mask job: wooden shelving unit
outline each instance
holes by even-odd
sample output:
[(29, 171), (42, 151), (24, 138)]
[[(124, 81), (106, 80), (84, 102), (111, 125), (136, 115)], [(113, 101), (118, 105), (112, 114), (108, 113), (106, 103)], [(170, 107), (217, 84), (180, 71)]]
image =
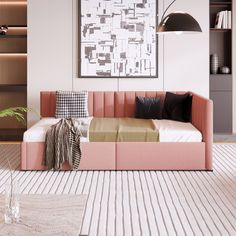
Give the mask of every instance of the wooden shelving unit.
[(214, 28), (217, 13), (221, 11), (232, 11), (232, 1), (215, 1), (210, 1), (210, 55), (216, 53), (219, 58), (219, 67), (226, 66), (230, 68), (230, 74), (220, 74), (220, 68), (217, 75), (210, 74), (210, 97), (213, 101), (214, 109), (214, 116), (213, 114), (214, 122), (214, 133), (232, 133), (232, 29), (218, 29)]
[[(7, 1), (0, 1), (0, 25), (6, 25), (8, 28), (6, 35), (0, 35), (0, 110), (10, 107), (15, 107), (20, 106), (27, 107), (27, 0), (9, 0)], [(17, 122), (14, 118), (1, 118), (0, 127), (0, 141), (18, 141), (22, 140), (23, 134), (25, 127)]]
[(17, 84), (10, 84), (5, 85), (0, 85), (0, 92), (27, 92), (27, 85), (25, 84), (26, 85), (20, 84), (21, 85)]

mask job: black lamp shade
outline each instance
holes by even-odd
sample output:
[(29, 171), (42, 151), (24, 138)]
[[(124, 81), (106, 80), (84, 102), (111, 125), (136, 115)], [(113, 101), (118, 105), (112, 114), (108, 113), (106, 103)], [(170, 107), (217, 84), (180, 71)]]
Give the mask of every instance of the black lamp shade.
[(165, 33), (176, 32), (174, 33), (183, 32), (202, 32), (201, 28), (199, 24), (192, 16), (187, 13), (177, 12), (167, 15), (162, 21), (161, 21), (157, 28), (157, 33)]

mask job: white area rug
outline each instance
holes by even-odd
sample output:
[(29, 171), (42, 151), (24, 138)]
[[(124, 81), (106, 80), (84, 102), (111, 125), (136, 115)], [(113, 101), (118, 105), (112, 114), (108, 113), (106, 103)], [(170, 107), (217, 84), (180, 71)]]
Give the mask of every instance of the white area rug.
[(63, 236), (67, 235), (72, 236), (78, 236), (81, 230), (81, 226), (83, 218), (84, 211), (87, 200), (87, 195), (58, 195), (50, 194), (45, 195), (37, 194), (21, 194), (20, 197), (20, 217), (19, 222), (11, 224), (5, 224), (4, 220), (5, 206), (5, 200), (4, 195), (0, 195), (0, 235), (8, 236), (53, 236), (51, 235)]
[(116, 171), (52, 172), (34, 172), (30, 171), (24, 172), (18, 171), (19, 167), (19, 145), (0, 145), (0, 193), (3, 193), (5, 181), (9, 178), (9, 173), (5, 156), (8, 155), (14, 169), (14, 178), (20, 180), (22, 193), (29, 194), (89, 194), (82, 226), (81, 234), (93, 236), (94, 235), (115, 235), (119, 236), (126, 235), (172, 235), (180, 236), (185, 235), (224, 235), (236, 235), (236, 144), (218, 144), (214, 146), (214, 172), (208, 172), (156, 171)]

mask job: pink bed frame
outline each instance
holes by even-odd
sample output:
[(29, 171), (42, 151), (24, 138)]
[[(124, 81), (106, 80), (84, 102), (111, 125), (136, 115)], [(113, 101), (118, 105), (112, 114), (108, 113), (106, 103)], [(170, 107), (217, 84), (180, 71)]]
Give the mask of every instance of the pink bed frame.
[[(81, 143), (82, 157), (79, 170), (212, 170), (212, 154), (213, 132), (213, 108), (212, 101), (193, 93), (192, 112), (192, 124), (202, 133), (203, 141), (199, 143), (179, 142), (159, 143), (161, 142), (95, 142)], [(135, 103), (135, 96), (155, 97), (160, 96), (163, 100), (166, 92), (89, 92), (89, 110), (90, 116), (99, 117), (134, 117)], [(21, 170), (46, 170), (46, 167), (41, 164), (44, 156), (44, 142), (23, 142), (21, 146)], [(40, 96), (41, 106), (41, 117), (54, 117), (56, 104), (55, 92), (41, 92)], [(69, 170), (70, 168), (66, 162), (63, 166), (63, 170)]]

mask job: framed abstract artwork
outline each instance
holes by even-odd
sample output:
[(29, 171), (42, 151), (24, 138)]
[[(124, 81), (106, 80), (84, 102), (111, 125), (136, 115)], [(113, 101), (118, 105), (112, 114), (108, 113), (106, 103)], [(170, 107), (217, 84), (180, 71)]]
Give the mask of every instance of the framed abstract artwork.
[(158, 42), (156, 33), (158, 0), (80, 0), (79, 5), (79, 78), (158, 78)]

